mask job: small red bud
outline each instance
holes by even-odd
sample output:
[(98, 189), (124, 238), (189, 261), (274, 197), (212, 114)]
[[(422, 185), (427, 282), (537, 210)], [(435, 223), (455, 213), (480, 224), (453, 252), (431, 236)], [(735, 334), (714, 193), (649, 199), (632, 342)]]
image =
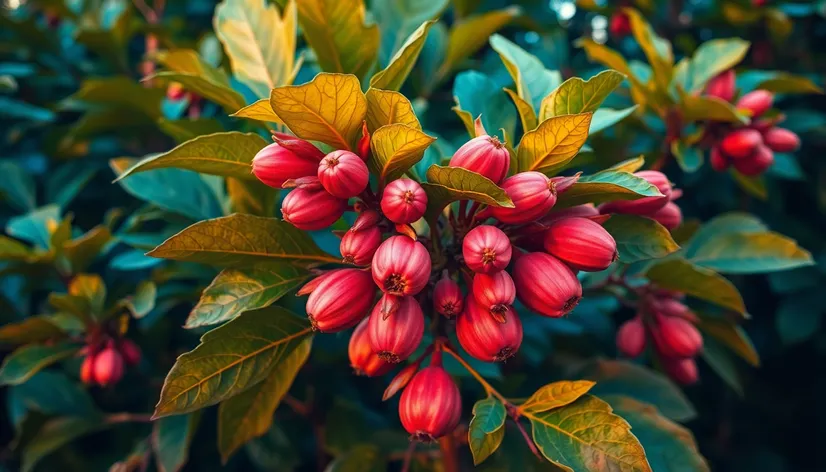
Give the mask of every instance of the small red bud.
[(459, 148), (452, 157), (449, 164), (452, 167), (460, 167), (480, 174), (497, 184), (501, 182), (507, 175), (510, 164), (510, 155), (507, 149), (496, 136), (481, 135), (470, 140)]
[(622, 38), (630, 34), (631, 34), (631, 24), (629, 16), (622, 12), (616, 12), (610, 17), (609, 30), (612, 36), (616, 38)]
[(369, 181), (369, 173), (366, 163), (357, 155), (347, 150), (338, 150), (327, 154), (320, 162), (317, 169), (317, 176), (322, 185), (328, 193), (339, 198), (346, 199), (356, 196), (366, 189)]
[(373, 351), (369, 341), (368, 328), (368, 319), (364, 319), (356, 327), (350, 338), (348, 349), (348, 354), (351, 365), (357, 375), (364, 375), (370, 377), (382, 375), (388, 372), (393, 368), (393, 364), (388, 363), (381, 359)]
[(359, 214), (350, 230), (354, 232), (359, 231), (370, 228), (376, 226), (380, 222), (382, 217), (380, 213), (374, 210), (365, 210)]
[(764, 136), (764, 139), (766, 146), (773, 151), (783, 153), (796, 151), (800, 146), (800, 139), (797, 134), (787, 129), (775, 127), (768, 129)]
[(649, 216), (650, 218), (655, 220), (669, 230), (673, 230), (678, 227), (679, 227), (683, 219), (680, 207), (675, 202), (670, 202), (663, 207)]
[(311, 323), (314, 329), (327, 333), (341, 331), (355, 326), (368, 312), (373, 301), (374, 287), (369, 273), (358, 269), (340, 269), (332, 272), (323, 279), (312, 292), (306, 303), (306, 310)]
[(582, 287), (574, 272), (566, 265), (558, 259), (548, 254), (537, 252), (521, 255), (516, 259), (513, 270), (513, 277), (517, 290), (517, 296), (521, 302), (534, 312), (548, 317), (560, 317), (571, 311), (579, 302), (582, 296)]
[(771, 166), (774, 162), (774, 154), (769, 148), (763, 145), (759, 145), (752, 155), (746, 158), (734, 161), (733, 165), (737, 171), (746, 176), (755, 176), (761, 174)]
[(514, 208), (494, 207), (489, 207), (493, 217), (504, 223), (513, 224), (527, 223), (538, 219), (546, 215), (555, 205), (557, 198), (557, 194), (554, 183), (543, 174), (533, 171), (529, 171), (516, 174), (504, 180), (501, 186), (514, 203)]
[(324, 153), (308, 141), (292, 136), (281, 133), (274, 133), (273, 138), (277, 144), (290, 151), (302, 159), (309, 160), (317, 164), (319, 162), (325, 157)]
[(661, 359), (663, 369), (669, 376), (682, 385), (690, 385), (696, 383), (699, 378), (696, 362), (693, 358), (688, 358), (686, 359)]
[(734, 97), (736, 85), (735, 83), (736, 75), (733, 69), (729, 69), (719, 74), (710, 80), (706, 86), (705, 93), (706, 95), (719, 98), (729, 103)]
[(431, 260), (427, 249), (419, 242), (404, 236), (393, 236), (381, 243), (372, 260), (372, 273), (373, 279), (380, 289), (386, 293), (399, 296), (416, 295), (427, 285), (431, 270)]
[(503, 323), (505, 319), (505, 315), (514, 301), (516, 296), (516, 290), (512, 277), (505, 271), (500, 271), (489, 275), (482, 273), (475, 274), (472, 284), (472, 289), (473, 297), (479, 308), (488, 313), (498, 322)]
[(472, 357), (484, 362), (501, 362), (515, 355), (521, 344), (523, 336), (522, 324), (514, 309), (508, 305), (501, 313), (500, 320), (493, 319), (485, 308), (468, 296), (465, 311), (457, 317), (456, 334), (460, 344)]
[(573, 176), (561, 176), (553, 177), (550, 179), (558, 195), (563, 193), (577, 183), (582, 173), (580, 172)]
[(772, 93), (764, 90), (756, 90), (746, 94), (737, 101), (736, 107), (750, 112), (752, 118), (758, 118), (771, 108), (773, 104), (774, 96)]
[(302, 288), (297, 291), (297, 296), (302, 296), (311, 294), (324, 279), (343, 269), (336, 269), (334, 270), (326, 271), (311, 280), (303, 285)]
[(93, 372), (96, 383), (102, 386), (107, 386), (116, 384), (122, 377), (124, 373), (124, 360), (120, 353), (111, 345), (105, 348), (99, 353), (94, 358)]
[(682, 318), (660, 315), (658, 313), (656, 326), (652, 330), (652, 336), (658, 350), (663, 356), (671, 358), (688, 358), (696, 356), (702, 348), (703, 344), (702, 336), (693, 323)]
[(318, 162), (311, 159), (304, 158), (282, 146), (280, 142), (276, 142), (265, 147), (256, 154), (252, 161), (252, 172), (262, 183), (275, 188), (282, 188), (285, 181), (302, 177), (317, 175)]
[(682, 318), (693, 323), (698, 321), (697, 317), (690, 310), (687, 306), (675, 298), (667, 297), (658, 297), (649, 301), (652, 310), (665, 316)]
[(720, 150), (726, 155), (735, 160), (746, 158), (752, 154), (758, 146), (762, 145), (763, 141), (763, 137), (758, 130), (743, 128), (731, 132), (723, 138), (720, 144)]
[(413, 363), (403, 368), (391, 381), (383, 394), (382, 401), (386, 401), (394, 396), (397, 392), (405, 387), (415, 375), (419, 368), (419, 363)]
[(453, 280), (445, 273), (443, 277), (436, 283), (433, 291), (434, 307), (437, 313), (441, 314), (449, 318), (456, 316), (463, 310), (463, 297), (458, 283)]
[(348, 263), (358, 265), (368, 265), (372, 260), (374, 254), (381, 243), (382, 233), (378, 227), (375, 226), (361, 231), (354, 232), (350, 231), (345, 232), (340, 243), (340, 251), (344, 263)]
[(670, 199), (672, 191), (672, 187), (670, 182), (664, 174), (658, 171), (647, 170), (634, 173), (635, 176), (642, 178), (656, 187), (663, 196), (658, 196), (646, 197), (631, 201), (614, 201), (599, 206), (601, 213), (619, 213), (624, 214), (647, 215), (652, 213), (658, 210), (667, 204)]
[(130, 340), (125, 338), (120, 341), (119, 349), (127, 366), (134, 366), (139, 365), (142, 357), (142, 354), (140, 349), (137, 344)]
[(720, 149), (718, 145), (711, 148), (710, 155), (710, 162), (712, 169), (718, 172), (722, 172), (726, 170), (730, 165), (730, 161)]
[(90, 354), (92, 353), (86, 355), (81, 365), (80, 372), (80, 376), (81, 380), (84, 384), (91, 385), (96, 383), (94, 371), (94, 367), (96, 354)]
[(450, 376), (441, 366), (432, 365), (423, 369), (416, 374), (402, 393), (400, 400), (399, 409), (400, 420), (407, 431), (412, 435), (412, 439), (423, 441), (431, 441), (451, 433), (458, 425), (461, 415), (461, 397), (458, 388)]
[(624, 355), (631, 358), (639, 356), (645, 348), (646, 342), (646, 337), (645, 328), (641, 317), (638, 314), (637, 316), (623, 323), (617, 331), (616, 342), (618, 350)]
[(545, 234), (544, 247), (547, 252), (564, 262), (574, 269), (593, 272), (604, 270), (614, 262), (618, 257), (616, 241), (600, 224), (585, 218), (565, 218), (551, 224)]
[(382, 304), (381, 299), (375, 306), (369, 318), (368, 323), (369, 340), (374, 352), (383, 360), (390, 363), (397, 364), (410, 356), (417, 348), (422, 339), (424, 331), (424, 317), (418, 302), (412, 297), (404, 297), (399, 302), (398, 309), (388, 317), (383, 316), (381, 308)]
[(462, 245), (463, 256), (466, 264), (473, 271), (479, 273), (491, 273), (503, 270), (509, 264), (512, 254), (512, 248), (510, 240), (504, 232), (494, 226), (486, 225), (480, 225), (469, 232), (465, 235)]
[(323, 189), (315, 190), (309, 190), (302, 188), (296, 188), (289, 192), (282, 202), (282, 215), (285, 221), (300, 229), (309, 231), (327, 228), (338, 220), (347, 208), (347, 201), (331, 195)]
[(166, 96), (169, 100), (176, 101), (183, 99), (186, 95), (186, 91), (180, 83), (176, 82), (172, 82), (167, 86)]
[(387, 185), (383, 192), (380, 204), (382, 211), (386, 217), (394, 223), (403, 224), (415, 222), (423, 216), (427, 205), (427, 196), (424, 190), (418, 183), (411, 179), (402, 178), (391, 182)]
[(366, 162), (368, 160), (370, 151), (370, 134), (367, 127), (366, 121), (363, 121), (362, 136), (359, 140), (357, 147), (357, 151), (362, 160)]

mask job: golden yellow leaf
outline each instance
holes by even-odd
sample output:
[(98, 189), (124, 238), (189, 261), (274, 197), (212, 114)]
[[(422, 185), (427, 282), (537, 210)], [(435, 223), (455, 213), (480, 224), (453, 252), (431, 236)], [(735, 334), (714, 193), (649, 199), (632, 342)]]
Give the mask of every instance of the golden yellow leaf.
[(525, 134), (522, 138), (518, 147), (516, 160), (520, 171), (537, 171), (545, 173), (550, 173), (563, 167), (576, 155), (587, 139), (592, 113), (584, 113), (573, 115), (565, 115), (548, 119), (540, 124), (536, 129)]
[(519, 96), (517, 93), (510, 89), (504, 87), (504, 90), (512, 100), (517, 109), (524, 132), (533, 131), (537, 125), (537, 117), (531, 105)]
[(392, 124), (381, 127), (372, 135), (371, 142), (372, 156), (368, 163), (372, 171), (379, 176), (380, 182), (386, 183), (402, 175), (421, 159), (426, 148), (436, 139), (415, 128), (402, 124)]
[(366, 92), (367, 108), (366, 119), (369, 131), (372, 133), (381, 127), (386, 125), (400, 123), (421, 130), (421, 126), (408, 99), (402, 94), (398, 92), (371, 88)]
[(539, 114), (541, 121), (554, 116), (588, 112), (595, 112), (610, 93), (618, 87), (625, 79), (625, 75), (613, 70), (606, 70), (586, 81), (578, 77), (574, 77), (566, 81), (550, 94), (542, 100)]
[(271, 106), (269, 98), (262, 98), (251, 104), (238, 110), (229, 116), (240, 118), (245, 118), (265, 122), (269, 122), (283, 124), (283, 121), (276, 115)]

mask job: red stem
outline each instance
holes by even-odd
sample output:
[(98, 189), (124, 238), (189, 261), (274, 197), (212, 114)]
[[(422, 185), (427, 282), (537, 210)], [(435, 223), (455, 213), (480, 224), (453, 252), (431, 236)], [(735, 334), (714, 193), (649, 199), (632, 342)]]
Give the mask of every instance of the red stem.
[(444, 472), (460, 472), (457, 450), (455, 445), (455, 441), (452, 435), (447, 435), (439, 439), (439, 443), (442, 456), (442, 463)]

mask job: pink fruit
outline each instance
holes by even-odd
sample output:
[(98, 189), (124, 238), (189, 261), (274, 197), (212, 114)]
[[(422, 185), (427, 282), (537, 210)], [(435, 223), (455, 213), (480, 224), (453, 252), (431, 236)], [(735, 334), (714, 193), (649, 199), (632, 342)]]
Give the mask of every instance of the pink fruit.
[(453, 280), (445, 273), (443, 277), (436, 284), (433, 291), (434, 307), (436, 312), (450, 318), (455, 316), (462, 312), (464, 306), (462, 293), (458, 283)]
[(710, 162), (712, 169), (718, 172), (722, 172), (726, 170), (730, 165), (730, 161), (720, 149), (718, 145), (711, 148), (710, 155)]
[(663, 196), (656, 196), (646, 197), (631, 201), (616, 201), (607, 203), (600, 206), (600, 213), (620, 213), (625, 214), (648, 215), (658, 210), (667, 204), (670, 199), (672, 188), (671, 184), (667, 177), (660, 171), (640, 171), (633, 174), (636, 176), (642, 178), (656, 187)]
[(800, 139), (797, 134), (787, 129), (775, 127), (772, 127), (764, 134), (764, 142), (768, 148), (775, 152), (795, 152), (800, 146)]
[(427, 285), (431, 270), (431, 259), (428, 251), (421, 243), (413, 240), (406, 236), (393, 236), (381, 243), (372, 260), (372, 273), (373, 279), (380, 289), (386, 293), (399, 296), (416, 295)]
[(461, 398), (458, 388), (448, 373), (439, 365), (432, 365), (421, 370), (416, 374), (403, 391), (400, 399), (399, 410), (400, 419), (405, 429), (412, 435), (412, 439), (423, 441), (431, 441), (451, 433), (458, 425), (461, 415)]
[(696, 383), (699, 378), (696, 362), (694, 359), (689, 358), (687, 359), (662, 359), (661, 363), (664, 370), (669, 376), (682, 385), (690, 385)]
[(283, 199), (281, 208), (283, 219), (299, 229), (310, 231), (329, 227), (339, 219), (347, 208), (347, 201), (331, 195), (323, 189), (317, 189), (295, 188)]
[(516, 289), (513, 281), (510, 275), (505, 271), (500, 271), (489, 275), (482, 273), (476, 274), (473, 280), (472, 287), (473, 297), (478, 307), (500, 322), (504, 322), (504, 316), (514, 302), (516, 295)]
[(624, 355), (628, 357), (637, 357), (644, 351), (646, 343), (646, 337), (645, 328), (641, 318), (639, 315), (627, 321), (621, 325), (617, 333), (616, 342), (618, 350)]
[(763, 138), (758, 130), (743, 128), (731, 132), (723, 138), (720, 144), (720, 149), (725, 155), (730, 157), (735, 160), (746, 158), (752, 154), (758, 146), (763, 145)]
[(742, 96), (736, 103), (737, 108), (750, 112), (752, 118), (758, 118), (771, 108), (773, 104), (774, 97), (773, 93), (763, 90), (756, 90)]
[(322, 280), (311, 293), (306, 304), (306, 310), (311, 323), (314, 329), (325, 333), (341, 331), (355, 326), (368, 312), (373, 301), (375, 289), (368, 272), (358, 269), (342, 269), (333, 272)]
[(719, 98), (729, 103), (734, 97), (736, 85), (735, 82), (736, 75), (733, 69), (729, 69), (719, 74), (710, 80), (706, 86), (705, 93), (706, 95)]
[(484, 362), (501, 362), (515, 355), (521, 344), (523, 336), (521, 321), (512, 307), (507, 306), (501, 314), (501, 322), (494, 319), (483, 306), (479, 305), (472, 297), (468, 297), (466, 309), (457, 319), (456, 330), (457, 337), (462, 347), (473, 357)]
[(767, 170), (774, 162), (774, 153), (767, 147), (762, 145), (757, 147), (753, 154), (747, 158), (734, 161), (734, 166), (737, 171), (746, 176), (755, 176), (760, 174)]
[(421, 218), (424, 214), (427, 204), (427, 196), (423, 188), (416, 182), (411, 179), (403, 178), (390, 182), (385, 188), (381, 200), (381, 207), (382, 211), (387, 218), (393, 222), (399, 224), (406, 224), (414, 222)]
[(514, 203), (514, 208), (496, 207), (489, 207), (493, 217), (504, 223), (511, 224), (519, 224), (531, 222), (545, 216), (553, 207), (557, 199), (557, 195), (554, 183), (543, 174), (533, 171), (529, 171), (516, 174), (504, 180), (501, 186)]
[(348, 349), (348, 354), (351, 365), (357, 375), (364, 375), (370, 377), (382, 375), (388, 372), (393, 368), (393, 364), (387, 362), (379, 358), (379, 356), (373, 352), (372, 347), (369, 342), (368, 329), (368, 319), (363, 319), (357, 326), (350, 338)]
[(631, 27), (631, 23), (628, 15), (622, 12), (615, 12), (610, 19), (609, 28), (610, 34), (616, 38), (622, 38), (632, 33)]
[(345, 150), (339, 150), (327, 154), (318, 165), (317, 174), (319, 180), (326, 191), (337, 198), (346, 199), (357, 196), (367, 187), (369, 180), (369, 172), (366, 164), (360, 157), (353, 153)]
[(382, 217), (380, 213), (374, 210), (364, 210), (359, 214), (350, 230), (351, 232), (359, 231), (373, 227), (377, 225), (381, 221)]
[(513, 277), (516, 286), (518, 299), (531, 310), (542, 315), (552, 317), (560, 317), (571, 311), (579, 302), (582, 296), (582, 287), (574, 272), (565, 264), (549, 254), (534, 252), (519, 257), (514, 264)]
[(510, 164), (510, 154), (503, 144), (494, 136), (482, 135), (472, 139), (459, 148), (450, 160), (450, 166), (464, 168), (482, 175), (497, 184), (501, 182), (507, 175)]
[(671, 358), (688, 358), (696, 356), (702, 348), (703, 344), (702, 336), (694, 324), (682, 318), (669, 316), (657, 315), (657, 321), (656, 325), (652, 330), (652, 334), (656, 348), (663, 356)]
[(666, 206), (648, 216), (658, 222), (669, 230), (673, 230), (678, 227), (679, 227), (683, 219), (680, 207), (675, 202), (669, 202)]
[(544, 239), (544, 247), (547, 252), (566, 263), (575, 270), (590, 271), (599, 271), (607, 269), (618, 257), (616, 241), (602, 226), (595, 222), (585, 218), (566, 218), (552, 223), (547, 229)]
[(119, 350), (127, 366), (135, 366), (141, 363), (140, 362), (142, 357), (141, 349), (133, 341), (124, 338), (120, 340)]
[(496, 227), (488, 225), (480, 225), (466, 234), (463, 240), (462, 249), (465, 264), (473, 271), (479, 273), (493, 273), (504, 269), (509, 264), (512, 254), (512, 245), (506, 234)]
[[(374, 308), (368, 320), (368, 332), (370, 345), (379, 358), (389, 363), (396, 364), (408, 358), (417, 348), (422, 339), (424, 331), (424, 316), (418, 302), (412, 297), (403, 297), (398, 303), (398, 308), (387, 317), (382, 311), (383, 301), (379, 301)], [(383, 298), (389, 296), (384, 294)]]
[(124, 373), (124, 361), (122, 355), (116, 349), (111, 343), (94, 357), (93, 372), (96, 383), (102, 386), (107, 386), (116, 384), (122, 377)]
[(275, 188), (282, 188), (285, 181), (298, 178), (317, 175), (318, 161), (302, 157), (276, 142), (265, 147), (256, 154), (252, 161), (252, 172), (262, 183)]
[(381, 243), (382, 233), (378, 227), (374, 226), (367, 229), (355, 232), (349, 231), (345, 232), (340, 243), (340, 251), (343, 262), (358, 265), (369, 265), (377, 249)]

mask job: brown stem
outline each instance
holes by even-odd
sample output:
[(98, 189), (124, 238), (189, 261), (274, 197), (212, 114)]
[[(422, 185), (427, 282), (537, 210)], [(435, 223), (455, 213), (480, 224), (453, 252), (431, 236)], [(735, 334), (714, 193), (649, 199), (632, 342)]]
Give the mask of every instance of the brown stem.
[(116, 413), (108, 415), (105, 419), (106, 422), (110, 424), (115, 424), (131, 422), (148, 423), (152, 421), (152, 414), (139, 414), (133, 413), (123, 412), (121, 413)]
[(509, 416), (510, 416), (523, 437), (529, 448), (534, 455), (540, 459), (542, 459), (542, 455), (538, 450), (535, 444), (521, 423), (519, 419), (520, 415), (518, 410), (519, 409), (511, 406), (506, 407)]
[(455, 445), (455, 441), (452, 435), (449, 434), (439, 439), (439, 443), (442, 456), (442, 460), (443, 470), (446, 472), (459, 472), (458, 452)]
[(293, 410), (293, 411), (302, 416), (308, 416), (310, 413), (310, 408), (303, 402), (288, 394), (283, 397), (282, 401)]
[(411, 441), (406, 451), (404, 456), (403, 463), (402, 472), (409, 472), (410, 466), (417, 443), (417, 441)]

